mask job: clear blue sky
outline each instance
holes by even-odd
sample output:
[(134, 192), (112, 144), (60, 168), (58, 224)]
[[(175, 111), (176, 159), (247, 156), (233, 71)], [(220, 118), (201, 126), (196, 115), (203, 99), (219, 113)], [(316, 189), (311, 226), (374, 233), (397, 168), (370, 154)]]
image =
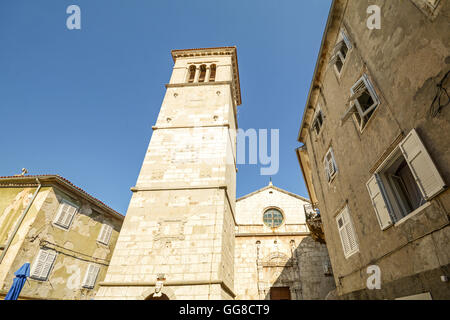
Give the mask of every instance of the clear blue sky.
[[(0, 176), (18, 174), (22, 167), (28, 168), (30, 174), (60, 174), (121, 213), (125, 214), (131, 196), (130, 187), (134, 186), (146, 151), (165, 91), (164, 84), (169, 81), (172, 65), (170, 49), (178, 49), (237, 45), (243, 104), (239, 108), (239, 126), (244, 129), (253, 128), (280, 129), (280, 171), (272, 178), (275, 185), (303, 196), (308, 196), (294, 149), (300, 145), (296, 140), (331, 1), (279, 0), (230, 0), (224, 1), (202, 0), (126, 0), (110, 0), (106, 1), (78, 0), (1, 0), (0, 6)], [(258, 165), (240, 165), (237, 180), (237, 197), (242, 196), (268, 184), (269, 177), (260, 175)], [(67, 30), (66, 25), (66, 8), (72, 4), (80, 5), (82, 18), (82, 30)]]

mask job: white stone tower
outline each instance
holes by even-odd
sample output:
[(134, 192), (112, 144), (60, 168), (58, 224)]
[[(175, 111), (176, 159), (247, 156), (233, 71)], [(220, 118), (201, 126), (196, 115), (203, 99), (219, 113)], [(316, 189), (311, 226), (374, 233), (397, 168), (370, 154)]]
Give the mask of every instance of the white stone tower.
[(104, 282), (100, 284), (97, 299), (234, 299), (234, 234), (235, 228), (236, 148), (237, 106), (241, 104), (241, 99), (236, 47), (220, 47), (199, 49), (173, 50), (172, 55), (175, 64), (152, 136), (129, 206), (123, 226)]

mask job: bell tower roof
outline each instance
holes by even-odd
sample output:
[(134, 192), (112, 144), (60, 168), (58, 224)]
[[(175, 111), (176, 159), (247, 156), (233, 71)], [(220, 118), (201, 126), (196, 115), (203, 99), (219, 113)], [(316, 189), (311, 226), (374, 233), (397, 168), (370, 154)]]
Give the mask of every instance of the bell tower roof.
[(174, 62), (176, 62), (177, 58), (201, 57), (214, 56), (221, 56), (226, 55), (231, 56), (232, 63), (233, 77), (232, 85), (234, 94), (237, 102), (237, 105), (241, 105), (242, 102), (241, 97), (241, 92), (240, 85), (238, 64), (237, 57), (237, 50), (236, 46), (231, 46), (227, 47), (221, 47), (203, 48), (183, 49), (171, 50), (172, 57)]

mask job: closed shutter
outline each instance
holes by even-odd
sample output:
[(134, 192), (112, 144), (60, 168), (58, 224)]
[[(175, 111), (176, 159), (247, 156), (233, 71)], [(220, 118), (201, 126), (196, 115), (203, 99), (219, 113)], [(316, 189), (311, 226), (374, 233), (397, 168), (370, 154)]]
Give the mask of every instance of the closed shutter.
[(56, 224), (64, 228), (69, 228), (70, 224), (71, 223), (74, 216), (78, 209), (78, 208), (64, 201), (60, 204), (60, 205), (58, 214), (54, 222)]
[(352, 222), (350, 218), (348, 207), (347, 207), (337, 216), (336, 220), (338, 227), (340, 237), (345, 257), (348, 257), (359, 250), (358, 242), (357, 241), (355, 231)]
[(391, 211), (392, 213), (391, 207), (389, 201), (383, 192), (384, 190), (377, 174), (375, 174), (366, 184), (378, 221), (382, 230), (386, 229), (393, 224), (391, 216)]
[(56, 258), (56, 252), (52, 250), (45, 250), (41, 249), (39, 252), (32, 270), (31, 276), (36, 279), (42, 280), (46, 280), (47, 279), (50, 272), (52, 266)]
[(104, 224), (100, 232), (99, 236), (97, 240), (102, 243), (107, 245), (109, 243), (112, 232), (112, 227), (106, 224)]
[(89, 264), (83, 283), (83, 287), (88, 288), (94, 288), (95, 284), (99, 271), (99, 266), (95, 264)]
[(400, 148), (424, 197), (427, 201), (446, 188), (445, 183), (438, 171), (415, 129), (413, 129), (400, 144)]

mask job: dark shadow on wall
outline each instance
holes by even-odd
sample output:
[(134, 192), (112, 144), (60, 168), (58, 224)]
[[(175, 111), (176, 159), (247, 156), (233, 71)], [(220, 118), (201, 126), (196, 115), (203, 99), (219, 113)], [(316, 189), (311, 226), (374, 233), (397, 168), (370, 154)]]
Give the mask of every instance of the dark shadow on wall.
[(290, 300), (324, 300), (330, 291), (336, 290), (336, 288), (326, 245), (316, 241), (311, 237), (305, 237), (297, 246), (292, 243), (292, 257), (285, 260), (283, 268), (280, 264), (282, 260), (276, 261), (270, 265), (270, 261), (262, 261), (262, 273), (269, 272), (271, 267), (273, 272), (278, 272), (272, 268), (281, 268), (281, 272), (273, 284), (271, 288), (264, 290), (266, 300), (275, 299), (286, 299), (287, 294), (285, 290), (289, 289)]

